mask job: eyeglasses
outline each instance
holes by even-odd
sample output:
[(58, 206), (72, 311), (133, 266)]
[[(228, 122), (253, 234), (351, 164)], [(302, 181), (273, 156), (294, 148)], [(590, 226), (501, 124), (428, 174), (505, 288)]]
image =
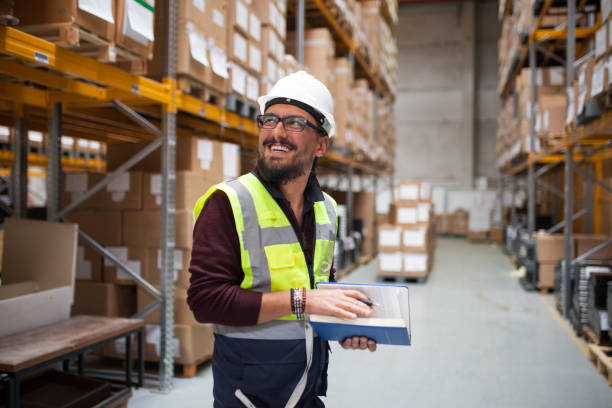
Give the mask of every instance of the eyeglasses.
[(319, 132), (321, 132), (320, 128), (310, 122), (305, 117), (294, 115), (287, 116), (282, 118), (274, 114), (257, 115), (257, 124), (260, 129), (275, 129), (279, 122), (282, 122), (284, 130), (290, 132), (302, 132), (305, 128), (307, 126)]

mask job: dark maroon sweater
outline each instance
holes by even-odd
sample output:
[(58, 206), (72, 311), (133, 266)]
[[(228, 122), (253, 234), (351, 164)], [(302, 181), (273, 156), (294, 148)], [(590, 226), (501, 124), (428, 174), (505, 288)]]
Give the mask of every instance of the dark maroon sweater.
[[(244, 276), (241, 264), (240, 247), (233, 214), (229, 200), (223, 191), (216, 191), (207, 201), (195, 223), (192, 253), (189, 271), (191, 273), (190, 286), (187, 291), (187, 301), (197, 321), (204, 323), (214, 323), (239, 326), (256, 324), (261, 306), (262, 293), (239, 288)], [(304, 207), (302, 217), (302, 223), (300, 227), (288, 201), (277, 187), (266, 183), (256, 169), (252, 172), (259, 178), (288, 218), (300, 242), (308, 264), (312, 266), (315, 227), (314, 202), (325, 200), (315, 175), (310, 176), (304, 194)], [(334, 267), (330, 274), (330, 281), (334, 280)]]

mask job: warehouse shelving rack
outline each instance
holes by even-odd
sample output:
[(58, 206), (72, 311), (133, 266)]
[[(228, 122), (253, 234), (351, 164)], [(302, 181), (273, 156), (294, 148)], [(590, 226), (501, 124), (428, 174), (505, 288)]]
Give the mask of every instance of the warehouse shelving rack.
[[(585, 217), (585, 233), (600, 233), (601, 208), (598, 202), (602, 189), (612, 193), (612, 188), (601, 181), (603, 160), (612, 158), (612, 113), (608, 112), (590, 123), (567, 129), (566, 133), (561, 140), (537, 153), (532, 153), (535, 151), (536, 51), (542, 52), (549, 57), (559, 60), (559, 56), (551, 55), (550, 51), (538, 46), (538, 42), (551, 39), (566, 39), (565, 56), (564, 62), (566, 69), (566, 84), (571, 84), (575, 78), (576, 56), (576, 39), (591, 40), (600, 25), (591, 18), (589, 28), (576, 28), (576, 1), (567, 2), (568, 24), (561, 30), (547, 31), (537, 30), (544, 14), (552, 4), (552, 0), (546, 0), (536, 22), (531, 28), (528, 39), (529, 63), (531, 78), (530, 97), (531, 101), (530, 122), (530, 153), (526, 160), (514, 165), (506, 167), (505, 172), (512, 185), (513, 193), (516, 189), (516, 177), (527, 170), (528, 203), (527, 214), (527, 232), (531, 237), (535, 229), (536, 209), (536, 187), (543, 187), (564, 201), (564, 219), (547, 230), (548, 234), (564, 229), (564, 256), (562, 279), (561, 308), (565, 316), (568, 317), (571, 299), (570, 287), (569, 283), (571, 267), (567, 267), (584, 260), (612, 243), (612, 238), (575, 259), (572, 259), (572, 241), (574, 221), (581, 217)], [(580, 174), (585, 179), (585, 208), (575, 212), (574, 173)], [(539, 177), (560, 165), (564, 165), (564, 187), (563, 191), (555, 185), (546, 182)], [(501, 93), (503, 98), (523, 63), (526, 50), (522, 50), (518, 65), (503, 87)], [(577, 10), (581, 10), (585, 5), (586, 1), (582, 0)], [(514, 220), (515, 209), (513, 200), (511, 208)], [(583, 164), (589, 164), (585, 170), (577, 167)], [(535, 282), (527, 282), (530, 286), (535, 287)], [(504, 17), (508, 11), (504, 7)], [(502, 194), (505, 186), (502, 182)], [(500, 4), (500, 15), (503, 10)]]
[[(162, 226), (160, 247), (162, 256), (161, 291), (152, 286), (84, 232), (79, 230), (80, 238), (131, 277), (154, 297), (155, 301), (135, 315), (140, 318), (161, 305), (161, 343), (159, 388), (163, 391), (171, 390), (173, 373), (173, 301), (172, 278), (173, 274), (175, 179), (175, 155), (176, 137), (185, 134), (200, 134), (250, 147), (257, 146), (257, 127), (255, 122), (183, 93), (177, 89), (175, 67), (176, 9), (174, 0), (168, 0), (165, 70), (165, 78), (159, 82), (107, 65), (11, 27), (0, 26), (0, 124), (13, 127), (13, 153), (2, 157), (3, 163), (12, 165), (10, 179), (10, 194), (13, 207), (7, 209), (16, 217), (26, 217), (28, 164), (46, 165), (48, 203), (47, 216), (49, 220), (60, 220), (73, 209), (99, 191), (161, 145), (162, 157)], [(148, 145), (67, 207), (61, 209), (60, 188), (62, 169), (84, 170), (81, 166), (62, 158), (60, 139), (62, 134), (103, 141), (108, 143), (147, 141)], [(353, 174), (384, 175), (392, 173), (392, 167), (379, 167), (372, 163), (364, 163), (330, 150), (322, 164), (348, 174), (349, 180), (353, 180)], [(27, 154), (27, 135), (29, 128), (48, 132), (47, 156)], [(356, 57), (367, 78), (383, 93), (387, 92), (361, 58)], [(337, 30), (341, 28), (329, 14), (329, 24)], [(301, 40), (298, 47), (303, 58), (303, 27)], [(353, 190), (349, 185), (349, 197)], [(318, 2), (323, 10), (325, 4)]]

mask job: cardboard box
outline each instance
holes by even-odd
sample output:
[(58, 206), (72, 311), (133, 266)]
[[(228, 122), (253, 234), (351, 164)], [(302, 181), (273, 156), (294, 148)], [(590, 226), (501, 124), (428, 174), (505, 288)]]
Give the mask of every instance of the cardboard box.
[(375, 222), (375, 204), (376, 198), (374, 192), (370, 191), (363, 191), (361, 192), (355, 192), (353, 198), (353, 218), (362, 221), (362, 242), (361, 255), (366, 256), (373, 256), (376, 252), (376, 240), (377, 236)]
[(539, 262), (538, 269), (538, 278), (537, 287), (540, 289), (550, 289), (554, 288), (554, 271), (555, 267), (558, 262)]
[[(307, 71), (326, 85), (331, 90), (334, 79), (334, 61), (335, 51), (333, 39), (331, 33), (328, 28), (314, 28), (305, 30), (304, 39), (304, 65)], [(295, 32), (290, 32), (287, 38), (287, 47), (290, 53), (295, 54), (296, 41), (295, 36)]]
[[(86, 209), (140, 209), (143, 207), (142, 198), (142, 182), (143, 176), (142, 172), (133, 171), (124, 173), (90, 198), (76, 208), (83, 210)], [(106, 177), (106, 174), (90, 173), (65, 173), (62, 186), (63, 193), (62, 196), (63, 206), (65, 207), (77, 199)]]
[[(147, 267), (146, 249), (141, 247), (109, 246), (105, 248), (122, 262), (125, 263), (127, 267), (142, 278)], [(130, 275), (120, 269), (112, 262), (108, 259), (104, 258), (104, 282), (125, 285), (136, 285), (136, 283)]]
[(403, 229), (400, 227), (394, 225), (390, 225), (380, 225), (378, 228), (378, 248), (380, 252), (394, 252), (401, 251), (402, 245), (402, 235)]
[(452, 214), (451, 233), (457, 235), (466, 236), (468, 232), (468, 228), (469, 214), (466, 210), (458, 209)]
[[(189, 269), (191, 258), (191, 249), (174, 249), (174, 277), (173, 281), (175, 287), (187, 289), (190, 284), (190, 276)], [(146, 267), (143, 271), (143, 278), (153, 285), (161, 285), (160, 281), (161, 273), (161, 252), (159, 248), (146, 248)]]
[(412, 203), (420, 201), (421, 183), (418, 181), (400, 181), (396, 186), (394, 190), (394, 201), (399, 202), (408, 202)]
[(550, 234), (536, 233), (534, 237), (536, 242), (536, 260), (540, 263), (555, 263), (563, 260), (565, 256), (565, 252), (564, 248), (565, 242), (563, 234)]
[(336, 58), (334, 67), (335, 81), (333, 82), (331, 91), (334, 98), (334, 117), (336, 121), (336, 126), (337, 134), (333, 141), (335, 146), (343, 147), (347, 146), (346, 134), (348, 118), (349, 102), (349, 93), (354, 79), (352, 67), (347, 58)]
[(14, 16), (20, 19), (20, 26), (66, 23), (74, 23), (79, 26), (110, 41), (114, 41), (115, 31), (115, 24), (117, 20), (114, 14), (116, 0), (108, 0), (92, 2), (84, 2), (77, 0), (31, 0), (27, 1), (16, 1), (14, 9)]
[(119, 246), (123, 244), (122, 210), (75, 210), (66, 215), (66, 220), (73, 223), (78, 224), (79, 228), (100, 244), (106, 246)]
[[(176, 324), (182, 324), (197, 325), (198, 323), (195, 319), (187, 303), (187, 294), (186, 289), (174, 287), (174, 319)], [(154, 298), (146, 290), (139, 286), (137, 288), (137, 309), (142, 310), (154, 301)], [(142, 318), (148, 323), (159, 324), (160, 320), (160, 308), (156, 308), (156, 309)], [(159, 286), (155, 287), (160, 290)]]
[(418, 205), (407, 205), (396, 203), (392, 203), (390, 207), (390, 215), (392, 223), (393, 224), (404, 227), (414, 227), (419, 225), (419, 212)]
[[(177, 171), (175, 182), (175, 209), (180, 210), (193, 210), (197, 200), (209, 190), (213, 186), (224, 181), (221, 175), (212, 178), (208, 173), (204, 173), (196, 170), (197, 171)], [(161, 209), (161, 174), (157, 173), (144, 173), (143, 178), (143, 205), (144, 209)]]
[(111, 283), (107, 283), (86, 281), (77, 281), (75, 287), (75, 298), (72, 310), (72, 315), (84, 314), (91, 315), (98, 315), (112, 317), (129, 317), (136, 313), (136, 289), (134, 286), (116, 285)]
[(402, 253), (403, 261), (403, 272), (412, 276), (426, 276), (429, 272), (429, 255), (426, 253)]
[(429, 232), (427, 227), (419, 227), (417, 228), (404, 228), (402, 232), (402, 252), (407, 253), (418, 253), (416, 254), (428, 253), (430, 248), (429, 244), (430, 242)]
[[(146, 0), (142, 1), (130, 0), (116, 0), (116, 14), (117, 18), (115, 26), (116, 27), (115, 38), (116, 43), (147, 60), (152, 59), (155, 36), (155, 10), (156, 4), (155, 0)], [(163, 39), (162, 35), (157, 38)], [(163, 43), (163, 40), (159, 42)]]
[[(603, 235), (581, 234), (575, 234), (574, 236), (576, 247), (576, 255), (578, 257), (601, 244), (607, 242), (611, 237)], [(594, 260), (612, 260), (612, 245), (608, 245), (608, 246), (592, 255), (587, 259)]]
[(287, 34), (286, 25), (286, 20), (285, 16), (286, 12), (282, 12), (275, 1), (269, 0), (254, 0), (251, 6), (263, 26), (267, 26), (273, 28), (277, 33), (281, 39), (285, 39)]
[(403, 259), (402, 252), (397, 251), (395, 252), (379, 252), (378, 256), (379, 262), (379, 275), (388, 275), (401, 274), (403, 271)]
[(441, 214), (435, 216), (435, 221), (436, 233), (441, 234), (446, 234), (451, 233), (451, 220), (452, 216), (448, 214)]
[(276, 30), (275, 30), (267, 24), (266, 26), (262, 27), (262, 54), (264, 57), (269, 57), (273, 58), (276, 63), (281, 64), (284, 62), (285, 52), (285, 47), (284, 40), (280, 38)]
[[(194, 136), (177, 138), (176, 153), (176, 170), (199, 170), (207, 173), (211, 176), (237, 177), (239, 173), (239, 156), (240, 150), (239, 146)], [(107, 162), (108, 171), (114, 170), (147, 145), (147, 143), (118, 143), (108, 145)], [(161, 172), (161, 151), (157, 149), (133, 167), (133, 170), (152, 172)]]
[[(5, 218), (2, 267), (2, 284), (0, 292), (0, 316), (5, 316), (0, 327), (0, 337), (64, 320), (70, 318), (70, 310), (74, 297), (74, 290), (77, 248), (77, 225), (73, 224), (45, 222), (23, 219)], [(22, 282), (35, 282), (26, 284)]]
[[(192, 364), (206, 361), (212, 358), (214, 343), (214, 336), (213, 329), (211, 324), (184, 325), (180, 324), (174, 324), (174, 359), (175, 363), (184, 364)], [(148, 324), (146, 327), (145, 358), (148, 361), (159, 361), (160, 353), (160, 342), (161, 334), (159, 325)]]
[(77, 281), (80, 280), (103, 282), (103, 257), (97, 251), (87, 244), (79, 240), (79, 244), (77, 250), (76, 277)]
[[(123, 214), (124, 245), (130, 247), (138, 247), (159, 248), (161, 241), (161, 210), (147, 210), (135, 211), (125, 210)], [(193, 214), (193, 210), (176, 210), (175, 215), (175, 248), (191, 249), (193, 241), (193, 229), (194, 225)]]

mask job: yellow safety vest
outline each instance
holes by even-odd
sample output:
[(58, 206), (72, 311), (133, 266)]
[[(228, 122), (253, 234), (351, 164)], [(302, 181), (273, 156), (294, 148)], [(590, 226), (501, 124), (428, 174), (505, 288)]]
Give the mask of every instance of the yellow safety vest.
[[(275, 200), (255, 175), (248, 173), (234, 180), (213, 186), (197, 201), (193, 216), (197, 220), (207, 199), (217, 190), (223, 191), (228, 197), (234, 216), (241, 253), (241, 263), (244, 276), (240, 288), (262, 292), (281, 291), (296, 288), (310, 288), (309, 274), (305, 256), (291, 223)], [(325, 201), (314, 202), (315, 223), (315, 241), (313, 271), (315, 282), (328, 282), (332, 264), (337, 228), (337, 204), (328, 194), (324, 193)], [(295, 320), (295, 314), (280, 318), (280, 320)], [(227, 330), (216, 330), (225, 334)]]

